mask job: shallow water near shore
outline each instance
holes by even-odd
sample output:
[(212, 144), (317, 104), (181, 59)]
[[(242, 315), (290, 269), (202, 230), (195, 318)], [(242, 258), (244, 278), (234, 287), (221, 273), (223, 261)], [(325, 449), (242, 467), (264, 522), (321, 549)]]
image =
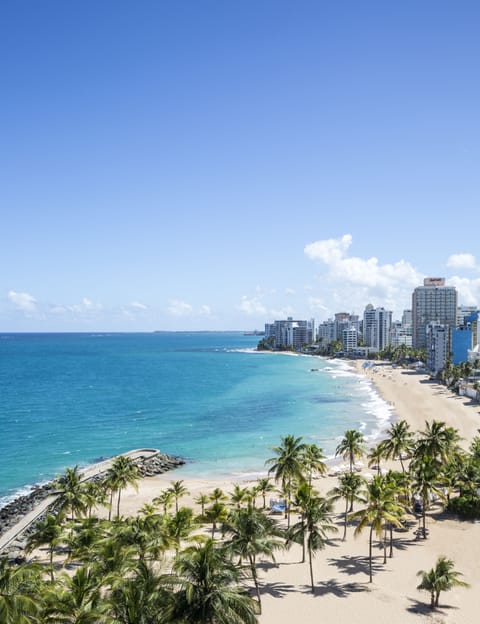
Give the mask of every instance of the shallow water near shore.
[(82, 466), (134, 448), (151, 447), (188, 459), (181, 475), (239, 479), (264, 472), (264, 463), (281, 436), (292, 433), (320, 446), (331, 456), (345, 429), (358, 427), (372, 443), (388, 425), (392, 411), (373, 389), (368, 379), (356, 373), (344, 362), (315, 357), (254, 352), (259, 337), (244, 336), (240, 333), (183, 333), (122, 334), (0, 334), (0, 415), (2, 430), (0, 438), (0, 507), (30, 485), (51, 479), (75, 464)]

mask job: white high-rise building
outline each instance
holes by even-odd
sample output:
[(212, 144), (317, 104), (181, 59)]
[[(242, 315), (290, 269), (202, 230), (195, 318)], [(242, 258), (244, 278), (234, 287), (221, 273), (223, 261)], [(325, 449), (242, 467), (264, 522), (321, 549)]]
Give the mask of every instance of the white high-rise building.
[(426, 329), (426, 338), (427, 368), (431, 373), (436, 373), (444, 369), (449, 348), (449, 328), (442, 324), (432, 322), (427, 324)]
[(277, 320), (272, 324), (265, 324), (265, 338), (273, 338), (274, 343), (274, 347), (278, 348), (285, 347), (292, 347), (295, 349), (299, 349), (305, 345), (314, 343), (315, 334), (315, 323), (314, 319), (306, 320), (295, 320), (291, 317), (288, 317), (287, 320)]
[(390, 329), (392, 322), (392, 312), (386, 310), (382, 307), (378, 308), (374, 308), (372, 304), (368, 304), (365, 309), (363, 323), (363, 337), (365, 345), (372, 347), (378, 350), (384, 350), (389, 343), (390, 337)]
[(425, 278), (424, 285), (415, 288), (412, 297), (412, 321), (413, 327), (412, 331), (413, 343), (414, 348), (426, 348), (426, 328), (429, 323), (435, 323), (445, 325), (447, 329), (447, 337), (450, 329), (456, 327), (457, 303), (457, 292), (455, 287), (445, 286), (445, 278)]

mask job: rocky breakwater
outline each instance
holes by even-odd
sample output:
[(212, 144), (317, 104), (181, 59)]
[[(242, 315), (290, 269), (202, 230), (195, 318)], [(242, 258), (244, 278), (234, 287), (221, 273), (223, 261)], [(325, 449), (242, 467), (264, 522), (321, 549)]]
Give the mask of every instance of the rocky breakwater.
[(10, 528), (17, 524), (25, 515), (29, 513), (48, 496), (57, 492), (54, 482), (51, 482), (44, 485), (35, 487), (28, 495), (20, 496), (10, 503), (0, 509), (0, 536)]
[[(21, 561), (29, 535), (35, 532), (36, 525), (45, 518), (48, 513), (56, 515), (62, 504), (61, 496), (56, 485), (56, 481), (52, 481), (44, 485), (35, 487), (29, 494), (17, 498), (13, 501), (0, 509), (0, 557), (2, 554)], [(146, 449), (132, 452), (135, 456), (134, 461), (138, 468), (140, 477), (150, 477), (161, 474), (185, 464), (185, 459), (168, 455), (154, 449)], [(1, 537), (16, 526), (21, 525), (24, 517), (33, 512), (40, 507), (40, 512), (33, 521), (23, 528), (19, 528), (13, 539), (2, 547)], [(100, 480), (105, 476), (108, 469), (103, 461), (97, 465), (93, 465), (86, 470), (88, 474), (83, 477), (85, 481)], [(46, 501), (47, 506), (42, 513), (41, 506), (42, 502), (49, 496), (53, 497), (51, 502)]]
[(155, 475), (164, 473), (185, 464), (185, 460), (184, 459), (159, 452), (156, 454), (139, 458), (134, 462), (138, 465), (139, 474), (143, 477), (155, 476)]

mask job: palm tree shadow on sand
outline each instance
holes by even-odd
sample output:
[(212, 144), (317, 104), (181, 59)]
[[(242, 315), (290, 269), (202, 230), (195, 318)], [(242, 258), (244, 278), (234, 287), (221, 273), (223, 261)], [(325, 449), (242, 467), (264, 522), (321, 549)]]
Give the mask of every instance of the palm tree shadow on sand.
[(271, 596), (275, 598), (281, 598), (290, 593), (298, 592), (298, 588), (295, 586), (290, 584), (278, 582), (272, 583), (263, 583), (260, 588), (260, 592), (263, 596), (265, 594)]
[[(367, 577), (369, 573), (369, 558), (365, 556), (344, 556), (340, 558), (328, 558), (329, 565), (332, 565), (336, 567), (342, 572), (349, 575), (365, 574)], [(383, 565), (374, 560), (372, 563), (372, 571), (374, 575), (385, 568)]]
[(354, 593), (369, 591), (368, 583), (359, 583), (355, 582), (349, 583), (340, 583), (335, 579), (331, 579), (317, 583), (315, 590), (315, 596), (324, 596), (330, 594), (338, 598), (345, 598)]
[(458, 610), (458, 607), (451, 606), (447, 605), (442, 605), (432, 610), (430, 606), (427, 601), (422, 601), (412, 598), (408, 598), (411, 604), (411, 606), (407, 608), (408, 612), (419, 615), (428, 615), (437, 616), (448, 615), (448, 610)]

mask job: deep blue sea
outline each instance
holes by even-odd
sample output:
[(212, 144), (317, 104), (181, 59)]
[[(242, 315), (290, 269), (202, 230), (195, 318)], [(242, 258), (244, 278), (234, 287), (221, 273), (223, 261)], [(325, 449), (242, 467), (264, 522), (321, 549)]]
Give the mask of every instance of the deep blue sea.
[(345, 362), (314, 357), (254, 352), (258, 338), (237, 333), (161, 333), (129, 334), (0, 334), (0, 506), (33, 484), (46, 481), (62, 473), (67, 466), (86, 465), (102, 458), (140, 447), (153, 447), (189, 460), (182, 473), (191, 476), (229, 476), (235, 479), (265, 471), (264, 464), (282, 435), (294, 434), (320, 446), (331, 456), (346, 428), (359, 428), (372, 439), (385, 429), (391, 416), (389, 407), (379, 398), (366, 378), (353, 372)]

